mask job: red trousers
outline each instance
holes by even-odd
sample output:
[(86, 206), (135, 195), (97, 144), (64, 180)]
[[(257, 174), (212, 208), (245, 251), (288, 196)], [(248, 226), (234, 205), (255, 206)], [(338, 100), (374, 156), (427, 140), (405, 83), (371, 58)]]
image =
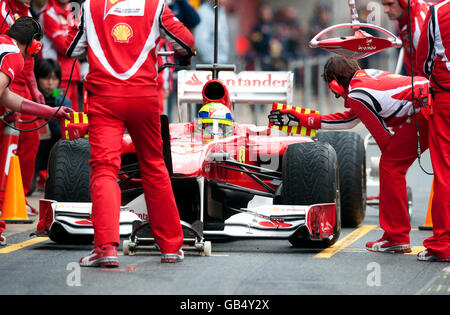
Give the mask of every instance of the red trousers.
[[(393, 242), (406, 243), (410, 243), (409, 234), (411, 228), (408, 213), (406, 175), (407, 171), (417, 157), (417, 136), (416, 125), (413, 116), (410, 123), (406, 122), (394, 130), (395, 134), (391, 139), (389, 144), (382, 150), (379, 167), (380, 177), (379, 214), (380, 227), (384, 230), (384, 238)], [(428, 147), (428, 121), (419, 113), (417, 116), (420, 138), (421, 152), (425, 151)]]
[(126, 128), (132, 138), (138, 158), (151, 231), (163, 253), (174, 253), (182, 246), (183, 236), (180, 219), (167, 169), (164, 162), (162, 151), (162, 141), (160, 131), (160, 123), (159, 102), (157, 97), (137, 98), (126, 98), (91, 96), (88, 109), (89, 127), (89, 140), (91, 147), (91, 179), (90, 184), (92, 205), (92, 217), (94, 228), (94, 245), (99, 246), (110, 243), (119, 243), (119, 217), (121, 201), (121, 195), (117, 180), (121, 162), (121, 147), (123, 134)]
[(433, 235), (425, 240), (423, 244), (431, 254), (441, 258), (450, 258), (450, 161), (450, 92), (437, 92), (435, 98), (434, 114), (430, 122), (430, 154), (434, 172), (434, 195), (433, 195), (431, 212), (433, 228)]

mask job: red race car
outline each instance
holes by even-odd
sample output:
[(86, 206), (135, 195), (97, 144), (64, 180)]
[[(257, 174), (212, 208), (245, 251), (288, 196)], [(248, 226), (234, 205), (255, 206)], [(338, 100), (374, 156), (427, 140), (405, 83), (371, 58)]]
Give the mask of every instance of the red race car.
[[(202, 104), (197, 118), (187, 122), (169, 124), (166, 117), (162, 115), (162, 134), (164, 142), (166, 164), (171, 175), (172, 183), (187, 243), (206, 254), (211, 253), (210, 238), (275, 238), (288, 239), (293, 246), (330, 246), (337, 241), (342, 226), (355, 226), (361, 223), (365, 214), (366, 181), (365, 152), (362, 138), (354, 132), (321, 132), (314, 137), (298, 135), (263, 126), (235, 122), (233, 107), (248, 103), (292, 103), (293, 74), (289, 72), (221, 72), (217, 80), (211, 78), (211, 67), (199, 66), (197, 71), (180, 71), (178, 75), (178, 104), (180, 117), (189, 115), (187, 103)], [(89, 220), (90, 210), (89, 179), (89, 145), (87, 137), (74, 140), (61, 140), (54, 146), (49, 159), (45, 196), (50, 201), (42, 203), (48, 215), (41, 214), (42, 227), (36, 234), (47, 234), (54, 242), (79, 242), (92, 240), (93, 230)], [(155, 246), (148, 224), (139, 171), (139, 166), (130, 137), (124, 133), (123, 144), (122, 166), (118, 181), (122, 191), (123, 209), (121, 217), (121, 234), (130, 238), (123, 243), (124, 254)], [(66, 125), (66, 129), (86, 129), (83, 120)], [(210, 107), (221, 107), (222, 111), (213, 111)]]

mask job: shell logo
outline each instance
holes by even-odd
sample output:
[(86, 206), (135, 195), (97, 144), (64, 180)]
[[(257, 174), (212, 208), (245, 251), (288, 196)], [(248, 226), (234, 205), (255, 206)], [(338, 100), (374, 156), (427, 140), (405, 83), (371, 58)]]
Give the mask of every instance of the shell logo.
[(133, 32), (131, 27), (128, 24), (124, 23), (119, 23), (114, 26), (111, 33), (114, 38), (116, 42), (124, 43), (128, 43), (129, 39), (133, 36)]

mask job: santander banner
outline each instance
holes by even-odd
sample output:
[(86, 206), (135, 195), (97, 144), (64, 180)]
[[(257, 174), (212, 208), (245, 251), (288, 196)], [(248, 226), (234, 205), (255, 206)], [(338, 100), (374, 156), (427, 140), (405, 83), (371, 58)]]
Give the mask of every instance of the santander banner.
[[(243, 92), (249, 92), (282, 93), (293, 89), (293, 76), (291, 72), (274, 71), (270, 72), (262, 71), (245, 71), (238, 73), (224, 71), (219, 73), (219, 79), (223, 81), (228, 88), (230, 92), (234, 92), (238, 93)], [(187, 92), (198, 92), (202, 90), (203, 86), (207, 81), (212, 79), (212, 75), (210, 71), (190, 71), (180, 71), (179, 76), (179, 84), (183, 85), (183, 89)]]

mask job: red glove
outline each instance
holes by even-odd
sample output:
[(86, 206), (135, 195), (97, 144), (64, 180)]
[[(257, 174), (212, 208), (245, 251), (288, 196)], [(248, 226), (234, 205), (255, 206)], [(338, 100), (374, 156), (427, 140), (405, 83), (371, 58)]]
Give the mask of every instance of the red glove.
[(64, 106), (58, 107), (52, 107), (34, 102), (26, 99), (24, 99), (21, 104), (21, 113), (24, 114), (32, 115), (40, 117), (46, 119), (60, 120), (61, 119), (70, 119), (69, 113), (74, 112), (72, 109)]
[(321, 129), (321, 114), (304, 114), (300, 113), (295, 110), (272, 110), (269, 116), (269, 121), (275, 125), (292, 126), (301, 126), (313, 129)]

